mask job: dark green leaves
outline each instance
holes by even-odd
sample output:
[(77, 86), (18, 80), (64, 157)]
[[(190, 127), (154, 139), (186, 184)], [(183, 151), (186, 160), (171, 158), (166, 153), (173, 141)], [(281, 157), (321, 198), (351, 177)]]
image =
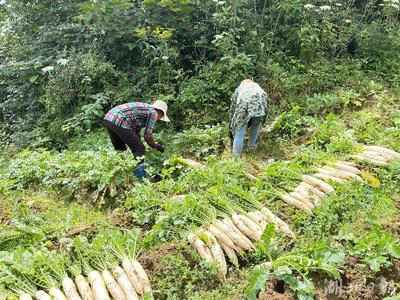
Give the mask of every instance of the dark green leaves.
[(252, 300), (256, 300), (257, 298), (258, 293), (265, 290), (265, 286), (268, 279), (270, 273), (269, 269), (261, 267), (255, 270), (252, 275), (249, 281), (249, 284), (245, 291), (246, 297), (247, 299)]

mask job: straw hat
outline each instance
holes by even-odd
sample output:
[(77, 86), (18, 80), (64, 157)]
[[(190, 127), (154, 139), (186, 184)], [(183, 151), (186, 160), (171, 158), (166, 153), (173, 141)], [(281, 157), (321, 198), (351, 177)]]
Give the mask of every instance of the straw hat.
[(165, 102), (160, 100), (156, 100), (152, 105), (152, 107), (163, 112), (163, 117), (159, 119), (165, 122), (170, 122), (170, 120), (167, 115), (168, 106)]

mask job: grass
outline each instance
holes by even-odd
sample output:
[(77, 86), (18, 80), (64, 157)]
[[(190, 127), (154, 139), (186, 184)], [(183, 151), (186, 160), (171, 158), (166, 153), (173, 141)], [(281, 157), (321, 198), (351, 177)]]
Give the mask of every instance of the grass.
[[(262, 274), (270, 283), (266, 286), (264, 281), (258, 281), (259, 289), (268, 288), (265, 292), (272, 299), (277, 295), (276, 284), (284, 282), (285, 289), (307, 299), (322, 289), (318, 282), (330, 277), (329, 272), (321, 271), (323, 265), (340, 271), (340, 278), (350, 277), (349, 260), (364, 268), (370, 282), (376, 282), (378, 274), (398, 268), (400, 256), (399, 250), (400, 162), (396, 161), (384, 168), (367, 165), (362, 166), (369, 176), (371, 187), (354, 182), (339, 186), (311, 217), (285, 204), (276, 197), (276, 190), (291, 190), (299, 181), (299, 174), (312, 173), (317, 165), (340, 158), (344, 158), (358, 150), (359, 143), (384, 145), (400, 151), (400, 109), (393, 96), (381, 90), (376, 98), (363, 101), (363, 107), (349, 107), (337, 114), (304, 115), (300, 108), (296, 108), (286, 114), (281, 124), (270, 133), (261, 135), (257, 150), (245, 153), (243, 160), (231, 161), (226, 141), (219, 143), (225, 127), (209, 127), (204, 130), (211, 136), (204, 141), (197, 136), (201, 130), (194, 128), (175, 136), (163, 132), (160, 136), (166, 142), (171, 139), (173, 147), (165, 155), (151, 154), (148, 161), (154, 161), (154, 172), (159, 173), (159, 181), (140, 183), (129, 177), (130, 168), (124, 162), (131, 161), (129, 154), (117, 154), (107, 149), (111, 147), (103, 133), (92, 133), (86, 144), (71, 143), (70, 150), (60, 153), (44, 150), (36, 150), (8, 155), (0, 162), (2, 169), (0, 208), (0, 250), (11, 255), (16, 248), (42, 248), (58, 252), (67, 248), (75, 236), (81, 236), (92, 243), (97, 232), (111, 227), (122, 232), (139, 227), (142, 251), (138, 258), (148, 270), (157, 299), (242, 299), (246, 288), (255, 277), (253, 267), (271, 257), (280, 262), (268, 275)], [(229, 210), (231, 205), (244, 209), (256, 202), (264, 204), (293, 227), (298, 237), (297, 241), (290, 241), (279, 235), (270, 241), (266, 235), (256, 251), (240, 258), (240, 269), (230, 266), (226, 282), (220, 282), (216, 266), (208, 265), (185, 243), (185, 236), (190, 230), (206, 224)], [(175, 159), (178, 154), (205, 160), (208, 170), (191, 170)], [(173, 195), (190, 195), (182, 202), (169, 200)], [(261, 180), (255, 183), (245, 177), (244, 171), (256, 176)], [(358, 291), (367, 300), (366, 287), (361, 286)], [(346, 290), (348, 298), (355, 297), (351, 290)], [(268, 254), (263, 249), (263, 242), (268, 244)], [(0, 279), (0, 289), (8, 283)], [(308, 261), (311, 266), (303, 265), (301, 261)], [(343, 254), (343, 260), (335, 259)]]

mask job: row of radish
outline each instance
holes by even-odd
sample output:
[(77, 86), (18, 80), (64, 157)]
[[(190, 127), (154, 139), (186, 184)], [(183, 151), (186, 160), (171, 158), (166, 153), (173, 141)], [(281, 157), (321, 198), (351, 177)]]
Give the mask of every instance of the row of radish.
[[(302, 176), (302, 182), (290, 193), (281, 195), (281, 199), (287, 203), (307, 212), (308, 213), (312, 213), (312, 209), (322, 202), (327, 193), (334, 191), (334, 188), (327, 182), (343, 183), (350, 179), (354, 179), (362, 183), (367, 183), (360, 177), (361, 171), (355, 163), (344, 161), (337, 161), (339, 162), (329, 164), (317, 169), (318, 173), (311, 175), (306, 175)], [(390, 149), (380, 146), (363, 146), (363, 152), (356, 155), (352, 155), (353, 158), (364, 161), (377, 166), (386, 166), (390, 160), (400, 159), (400, 154)]]
[(352, 156), (352, 158), (370, 163), (377, 166), (385, 166), (387, 165), (389, 161), (396, 159), (400, 159), (400, 153), (397, 152), (387, 148), (380, 146), (364, 146), (363, 151), (357, 154)]
[[(151, 286), (147, 275), (140, 263), (136, 260), (125, 259), (122, 263), (122, 267), (116, 265), (111, 271), (105, 270), (101, 272), (95, 270), (88, 273), (87, 279), (82, 275), (77, 275), (74, 282), (71, 278), (65, 277), (62, 281), (62, 290), (55, 287), (50, 288), (48, 292), (40, 290), (35, 293), (35, 299), (40, 300), (48, 300), (52, 299), (59, 300), (107, 300), (111, 299), (120, 300), (132, 300), (139, 299), (140, 295), (147, 293), (151, 294)], [(23, 300), (33, 300), (32, 295), (23, 292), (18, 299)]]
[(327, 182), (343, 183), (347, 180), (354, 179), (364, 183), (366, 182), (360, 177), (361, 172), (354, 163), (343, 161), (337, 161), (337, 162), (318, 168), (318, 172), (312, 175), (304, 175), (301, 177), (302, 181), (291, 193), (281, 195), (281, 199), (288, 204), (296, 207), (308, 213), (312, 213), (313, 208), (321, 203), (328, 193), (333, 192), (334, 188)]
[[(206, 229), (201, 228), (187, 236), (188, 240), (196, 250), (201, 258), (211, 263), (217, 262), (223, 277), (225, 277), (227, 272), (227, 265), (224, 253), (234, 265), (238, 265), (237, 253), (241, 255), (245, 251), (254, 249), (253, 241), (259, 240), (264, 229), (268, 223), (274, 223), (277, 229), (295, 238), (295, 236), (287, 224), (265, 207), (263, 207), (259, 210), (241, 214), (233, 213), (230, 218), (227, 217), (222, 220), (217, 220)], [(290, 193), (281, 195), (282, 200), (308, 213), (312, 213), (312, 209), (323, 201), (327, 194), (333, 192), (335, 188), (328, 182), (343, 183), (349, 180), (356, 180), (362, 183), (366, 183), (360, 175), (362, 172), (355, 163), (346, 161), (338, 161), (318, 168), (316, 173), (312, 175), (301, 175), (302, 182)], [(386, 165), (388, 161), (400, 158), (400, 154), (387, 148), (379, 146), (365, 146), (364, 151), (355, 158), (364, 160), (372, 164), (379, 165)], [(179, 195), (176, 199), (182, 201), (186, 195)], [(196, 162), (196, 167), (203, 166)]]
[(295, 238), (294, 234), (286, 223), (274, 214), (266, 207), (262, 207), (261, 209), (241, 214), (233, 213), (230, 217), (226, 217), (221, 220), (217, 220), (205, 229), (201, 228), (192, 233), (188, 234), (187, 238), (189, 242), (197, 251), (201, 258), (211, 263), (217, 262), (222, 276), (225, 278), (227, 271), (227, 265), (224, 253), (234, 265), (238, 265), (238, 258), (236, 254), (242, 255), (246, 251), (250, 251), (255, 248), (253, 242), (259, 240), (263, 231), (268, 223), (274, 224), (276, 229)]

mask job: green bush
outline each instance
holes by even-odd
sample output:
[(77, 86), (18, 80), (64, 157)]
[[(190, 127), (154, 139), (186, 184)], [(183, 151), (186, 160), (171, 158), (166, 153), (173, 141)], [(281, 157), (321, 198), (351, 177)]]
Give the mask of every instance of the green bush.
[[(2, 174), (0, 182), (0, 189), (4, 193), (14, 189), (22, 190), (34, 186), (38, 186), (55, 190), (65, 197), (74, 197), (83, 201), (97, 201), (99, 205), (103, 204), (105, 195), (113, 197), (117, 195), (117, 189), (126, 186), (132, 181), (131, 172), (136, 163), (132, 158), (130, 153), (118, 153), (113, 150), (104, 149), (100, 151), (69, 151), (57, 152), (39, 149), (35, 151), (25, 150), (19, 153), (9, 162), (8, 166), (2, 169)], [(83, 194), (84, 199), (79, 199)], [(91, 195), (89, 199), (85, 197)]]
[(193, 157), (197, 159), (203, 159), (210, 155), (214, 155), (219, 154), (228, 146), (229, 140), (228, 128), (226, 124), (218, 125), (220, 124), (214, 126), (192, 127), (174, 135), (168, 145), (172, 147), (174, 153), (186, 157)]

